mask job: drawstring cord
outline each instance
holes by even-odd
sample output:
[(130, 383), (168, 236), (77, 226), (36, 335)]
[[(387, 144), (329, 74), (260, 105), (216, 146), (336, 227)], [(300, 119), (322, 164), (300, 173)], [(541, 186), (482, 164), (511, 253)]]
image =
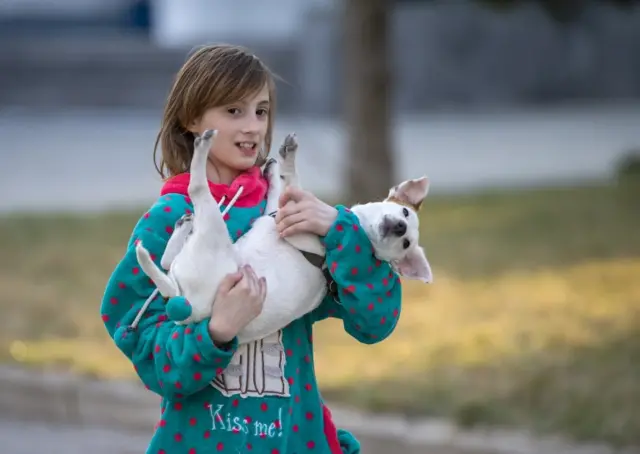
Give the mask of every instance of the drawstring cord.
[[(136, 315), (133, 321), (129, 327), (130, 330), (135, 330), (140, 322), (141, 319), (151, 303), (156, 297), (159, 292), (158, 288), (155, 288), (151, 295), (145, 300), (145, 302)], [(225, 208), (221, 214), (223, 218), (229, 211), (234, 205), (243, 192), (243, 186), (240, 186), (238, 190)], [(225, 200), (226, 200), (226, 196), (222, 196), (222, 197), (218, 203), (218, 207), (222, 206)]]

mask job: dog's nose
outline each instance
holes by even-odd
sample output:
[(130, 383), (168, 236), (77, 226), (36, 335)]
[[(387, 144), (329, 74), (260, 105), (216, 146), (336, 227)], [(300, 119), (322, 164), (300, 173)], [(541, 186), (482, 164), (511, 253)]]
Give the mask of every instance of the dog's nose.
[(395, 223), (394, 224), (392, 228), (392, 233), (397, 236), (399, 237), (404, 236), (407, 230), (407, 225), (405, 221), (404, 220), (400, 220)]

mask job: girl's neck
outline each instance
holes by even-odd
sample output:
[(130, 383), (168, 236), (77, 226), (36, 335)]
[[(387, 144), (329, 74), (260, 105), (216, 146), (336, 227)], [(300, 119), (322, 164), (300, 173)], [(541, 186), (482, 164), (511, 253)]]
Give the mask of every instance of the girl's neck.
[(238, 176), (241, 172), (237, 170), (221, 165), (214, 163), (210, 158), (207, 163), (207, 176), (208, 180), (215, 184), (223, 184), (229, 186)]

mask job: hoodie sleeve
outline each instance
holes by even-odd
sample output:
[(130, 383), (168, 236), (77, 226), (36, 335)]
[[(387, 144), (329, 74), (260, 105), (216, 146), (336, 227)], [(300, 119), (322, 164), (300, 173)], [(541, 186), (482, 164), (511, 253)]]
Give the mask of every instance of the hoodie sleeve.
[(327, 295), (319, 307), (310, 314), (313, 323), (328, 317), (340, 318), (347, 333), (362, 343), (371, 344), (379, 342), (389, 336), (395, 328), (401, 311), (401, 281), (388, 263), (379, 260), (374, 256), (371, 243), (355, 214), (343, 206), (337, 206), (339, 215), (327, 234), (322, 240), (326, 249), (326, 260), (330, 273), (338, 287), (338, 302), (331, 295)]
[(139, 267), (135, 251), (136, 241), (141, 240), (153, 259), (158, 264), (177, 220), (191, 208), (183, 195), (162, 196), (138, 222), (134, 229), (124, 256), (117, 265), (107, 284), (101, 307), (102, 319), (108, 332), (117, 346), (131, 361), (138, 375), (147, 388), (171, 400), (191, 395), (206, 387), (228, 364), (237, 346), (237, 338), (225, 346), (216, 346), (208, 333), (208, 319), (186, 325), (177, 325), (168, 318), (164, 300), (160, 294), (154, 297), (135, 328), (129, 327), (142, 307), (155, 290), (155, 286)]

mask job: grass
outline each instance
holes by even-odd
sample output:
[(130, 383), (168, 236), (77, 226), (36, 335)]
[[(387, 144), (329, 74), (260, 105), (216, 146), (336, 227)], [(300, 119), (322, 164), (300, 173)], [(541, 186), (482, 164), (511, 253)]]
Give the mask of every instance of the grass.
[[(422, 212), (422, 240), (437, 278), (432, 286), (405, 282), (403, 311), (398, 328), (389, 339), (375, 346), (360, 345), (345, 334), (337, 320), (319, 323), (315, 335), (317, 371), (324, 396), (364, 408), (413, 414), (450, 416), (465, 426), (483, 424), (524, 426), (545, 432), (562, 432), (579, 439), (599, 439), (618, 445), (640, 444), (640, 300), (640, 188), (636, 182), (617, 186), (592, 186), (447, 197), (430, 197)], [(5, 259), (0, 265), (0, 357), (36, 367), (61, 367), (106, 378), (133, 377), (132, 368), (109, 341), (97, 313), (106, 280), (120, 256), (139, 213), (111, 213), (92, 217), (56, 216), (19, 216), (0, 218), (0, 243)]]

